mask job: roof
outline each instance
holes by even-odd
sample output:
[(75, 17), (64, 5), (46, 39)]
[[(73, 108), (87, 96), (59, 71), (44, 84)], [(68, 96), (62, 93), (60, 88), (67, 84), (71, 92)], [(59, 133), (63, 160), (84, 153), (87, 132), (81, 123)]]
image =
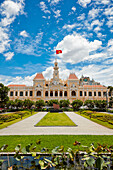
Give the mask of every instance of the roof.
[(14, 86), (18, 87), (16, 86), (21, 87), (25, 87), (26, 85), (15, 84), (11, 84), (7, 86), (10, 87), (16, 87)]
[(76, 73), (70, 73), (68, 80), (69, 79), (78, 79), (78, 77), (74, 74)]
[(34, 79), (34, 80), (39, 79), (44, 79), (44, 77), (42, 73), (37, 73)]
[(101, 85), (83, 85), (83, 87), (84, 87), (88, 88), (87, 87), (91, 88), (94, 87), (92, 88), (104, 87), (105, 89), (105, 86)]

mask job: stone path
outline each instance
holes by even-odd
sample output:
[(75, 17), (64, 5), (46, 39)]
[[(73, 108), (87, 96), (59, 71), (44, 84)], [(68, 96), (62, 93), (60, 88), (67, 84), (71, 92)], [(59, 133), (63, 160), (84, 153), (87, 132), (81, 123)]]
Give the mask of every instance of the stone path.
[(65, 112), (73, 121), (74, 122), (79, 126), (75, 127), (35, 127), (34, 125), (44, 117), (47, 113), (48, 112), (40, 112), (36, 114), (19, 122), (0, 130), (0, 135), (63, 135), (61, 134), (66, 135), (113, 135), (113, 130), (111, 129), (109, 129), (91, 121), (81, 116), (76, 114), (73, 112)]

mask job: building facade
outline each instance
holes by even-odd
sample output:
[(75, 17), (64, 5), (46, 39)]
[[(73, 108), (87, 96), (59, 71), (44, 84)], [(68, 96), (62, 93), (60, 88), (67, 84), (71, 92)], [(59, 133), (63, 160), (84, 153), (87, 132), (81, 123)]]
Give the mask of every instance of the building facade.
[[(10, 100), (20, 99), (22, 100), (29, 99), (35, 101), (39, 100), (41, 99), (45, 101), (45, 102), (52, 99), (56, 99), (60, 100), (64, 99), (67, 100), (68, 98), (71, 103), (74, 100), (79, 99), (83, 101), (83, 102), (86, 100), (106, 100), (106, 97), (107, 87), (104, 86), (99, 83), (94, 81), (89, 79), (91, 78), (82, 76), (80, 79), (73, 73), (70, 74), (67, 80), (61, 80), (59, 77), (59, 69), (57, 60), (56, 59), (54, 65), (53, 78), (50, 80), (46, 80), (43, 75), (42, 73), (37, 73), (34, 79), (33, 80), (33, 86), (19, 85), (9, 85), (7, 86), (11, 89), (10, 90), (8, 94)], [(110, 92), (109, 94), (108, 92), (108, 101), (111, 96)]]

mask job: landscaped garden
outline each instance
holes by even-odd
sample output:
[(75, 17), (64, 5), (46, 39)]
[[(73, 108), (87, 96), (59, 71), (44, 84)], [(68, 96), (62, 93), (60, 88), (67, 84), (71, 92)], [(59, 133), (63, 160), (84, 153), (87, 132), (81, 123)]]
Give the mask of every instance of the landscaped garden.
[(47, 113), (48, 114), (44, 116), (35, 126), (76, 126), (74, 122), (64, 113), (49, 113), (51, 112)]
[(4, 128), (8, 126), (17, 122), (21, 121), (21, 120), (26, 118), (37, 113), (38, 112), (35, 112), (31, 110), (28, 111), (28, 110), (24, 111), (20, 111), (6, 114), (1, 114), (0, 117), (0, 129)]
[(75, 112), (82, 116), (89, 119), (90, 120), (95, 122), (99, 124), (109, 128), (112, 129), (113, 129), (113, 115), (108, 114), (99, 112), (97, 112), (89, 110), (80, 110), (77, 112)]

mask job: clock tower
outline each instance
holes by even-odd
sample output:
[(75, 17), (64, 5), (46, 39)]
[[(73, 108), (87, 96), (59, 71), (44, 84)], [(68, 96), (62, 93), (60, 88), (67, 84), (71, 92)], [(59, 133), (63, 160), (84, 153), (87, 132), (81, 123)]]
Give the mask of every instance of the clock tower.
[(53, 76), (53, 80), (54, 84), (58, 84), (59, 82), (59, 69), (57, 59), (55, 59), (54, 67)]

